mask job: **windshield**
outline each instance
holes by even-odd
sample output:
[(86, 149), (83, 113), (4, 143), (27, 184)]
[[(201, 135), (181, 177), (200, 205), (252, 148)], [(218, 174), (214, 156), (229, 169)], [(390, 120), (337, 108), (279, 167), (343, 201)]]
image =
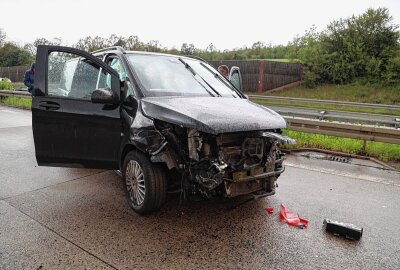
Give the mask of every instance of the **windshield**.
[(240, 97), (234, 89), (214, 68), (203, 62), (193, 59), (184, 58), (184, 60), (180, 58), (172, 56), (136, 54), (127, 55), (128, 60), (132, 66), (144, 88), (146, 96), (212, 96), (235, 97)]

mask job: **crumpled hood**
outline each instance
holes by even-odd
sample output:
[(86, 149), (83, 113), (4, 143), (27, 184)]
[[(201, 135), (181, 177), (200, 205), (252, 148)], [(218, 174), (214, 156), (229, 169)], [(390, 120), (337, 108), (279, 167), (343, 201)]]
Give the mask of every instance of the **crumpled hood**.
[(254, 103), (246, 99), (217, 97), (147, 97), (140, 100), (143, 113), (152, 118), (179, 125), (189, 128), (195, 128), (200, 131), (216, 135), (221, 133), (262, 130), (283, 128), (287, 127), (286, 121), (277, 113), (263, 106)]

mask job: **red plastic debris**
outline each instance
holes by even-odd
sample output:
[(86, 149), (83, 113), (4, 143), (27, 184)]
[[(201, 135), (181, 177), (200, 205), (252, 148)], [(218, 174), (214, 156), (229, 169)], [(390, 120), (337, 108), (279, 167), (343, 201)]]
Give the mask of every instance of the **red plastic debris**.
[(308, 220), (300, 218), (299, 217), (300, 221), (300, 227), (307, 228), (308, 224)]
[(272, 208), (265, 208), (266, 211), (270, 214), (272, 214), (274, 211), (274, 209)]
[(298, 227), (299, 228), (307, 228), (308, 224), (308, 220), (300, 218), (299, 217), (297, 213), (287, 211), (286, 207), (285, 206), (281, 204), (280, 207), (280, 215), (283, 220), (289, 225)]

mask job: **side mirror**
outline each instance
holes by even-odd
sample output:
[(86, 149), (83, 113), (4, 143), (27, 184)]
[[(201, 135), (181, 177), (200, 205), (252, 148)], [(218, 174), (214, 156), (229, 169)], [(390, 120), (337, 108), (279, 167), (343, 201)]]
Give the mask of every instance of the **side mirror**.
[(119, 99), (118, 97), (112, 90), (108, 89), (97, 89), (91, 93), (91, 99), (92, 103), (103, 104), (114, 105), (119, 103)]
[(241, 74), (239, 67), (235, 66), (233, 66), (230, 71), (229, 78), (229, 80), (235, 87), (237, 89), (241, 92), (243, 93), (242, 79)]
[(139, 105), (137, 100), (134, 96), (130, 95), (124, 100), (123, 104), (125, 109), (130, 110), (133, 112), (137, 112), (135, 111), (137, 110)]

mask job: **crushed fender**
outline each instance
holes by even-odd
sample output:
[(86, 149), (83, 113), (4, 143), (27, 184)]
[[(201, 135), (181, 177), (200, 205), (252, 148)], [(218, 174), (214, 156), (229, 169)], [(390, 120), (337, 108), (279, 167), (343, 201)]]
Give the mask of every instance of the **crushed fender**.
[(303, 228), (307, 228), (308, 224), (308, 220), (300, 218), (299, 217), (297, 213), (287, 211), (286, 207), (285, 206), (281, 204), (280, 207), (280, 218), (284, 221), (289, 225), (297, 227), (303, 229)]

